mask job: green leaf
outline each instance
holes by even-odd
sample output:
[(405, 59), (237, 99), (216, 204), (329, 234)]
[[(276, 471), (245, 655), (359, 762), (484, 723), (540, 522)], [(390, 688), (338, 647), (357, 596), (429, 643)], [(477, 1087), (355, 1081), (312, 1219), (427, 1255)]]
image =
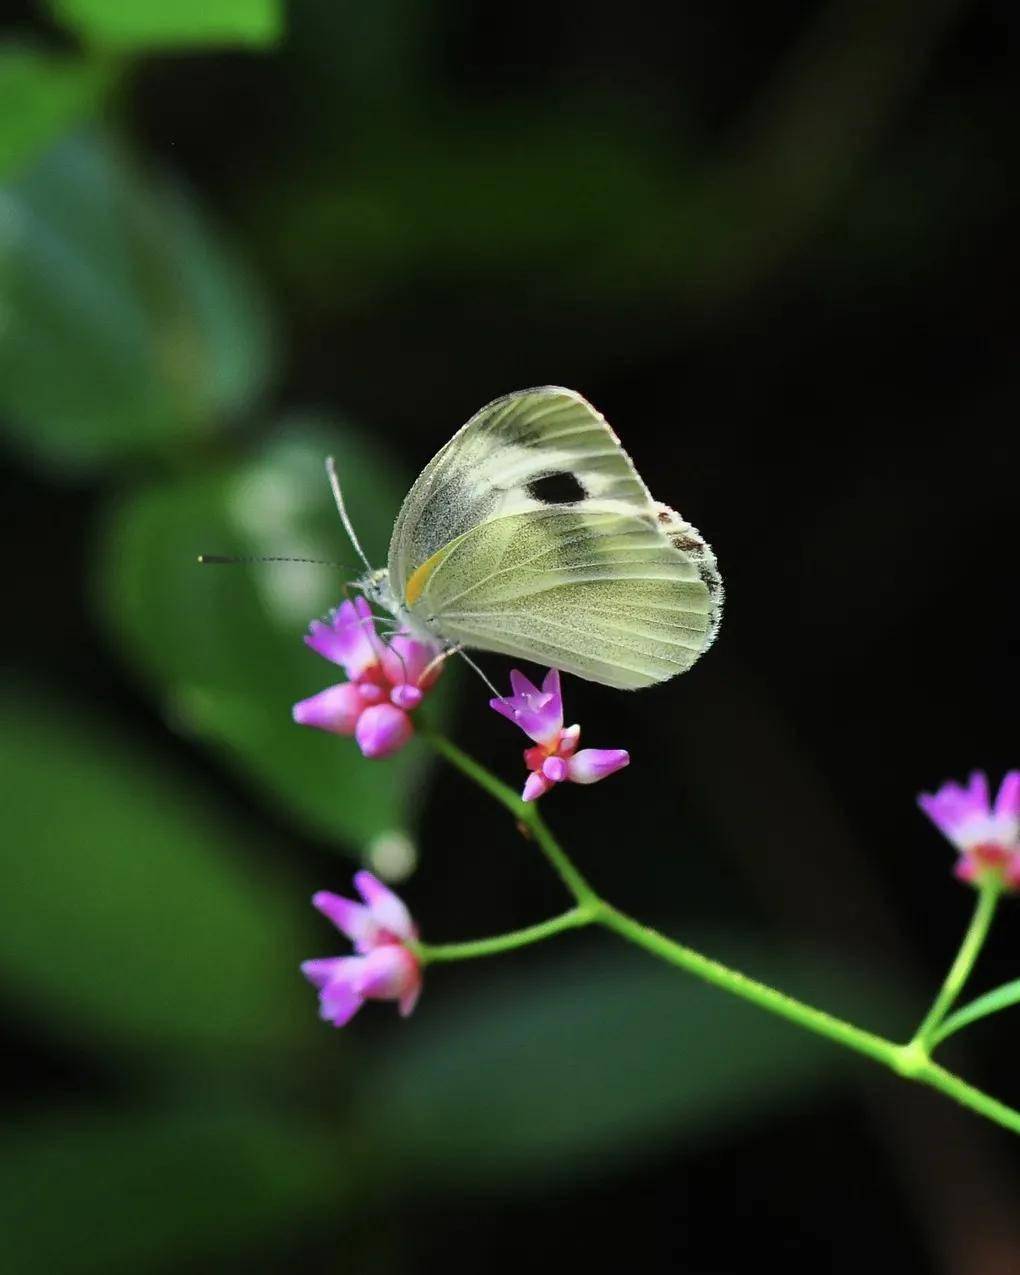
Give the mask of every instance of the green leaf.
[(55, 694), (4, 694), (4, 731), (0, 739), (0, 803), (5, 815), (6, 865), (0, 899), (0, 968), (6, 993), (30, 1012), (50, 1016), (59, 1027), (104, 1047), (110, 1039), (141, 1052), (289, 1045), (309, 1011), (296, 969), (308, 949), (303, 888), (271, 878), (236, 830), (144, 748), (69, 710)]
[(6, 1128), (0, 1167), (0, 1227), (5, 1237), (4, 1270), (7, 1275), (112, 1275), (119, 1272), (189, 1269), (204, 1258), (235, 1258), (276, 1242), (286, 1249), (300, 1242), (300, 1227), (343, 1214), (350, 1192), (334, 1134), (268, 1117), (201, 1110), (200, 1104), (185, 1111), (121, 1112), (115, 1116), (75, 1110)]
[(945, 1019), (932, 1037), (933, 1044), (938, 1044), (956, 1032), (982, 1018), (1020, 1003), (1020, 979), (1003, 985), (979, 997)]
[(93, 112), (109, 80), (105, 71), (95, 65), (80, 59), (50, 54), (24, 46), (7, 45), (0, 47), (0, 179), (5, 179), (74, 124)]
[(144, 179), (112, 143), (92, 135), (67, 138), (0, 193), (0, 415), (13, 442), (34, 459), (62, 470), (92, 469), (155, 452), (169, 451), (220, 428), (248, 408), (261, 391), (272, 362), (266, 311), (248, 276), (213, 237), (184, 193), (161, 178)]
[[(488, 982), (483, 994), (431, 1017), (426, 996), (406, 1041), (373, 1069), (377, 1092), (365, 1099), (362, 1110), (376, 1112), (375, 1139), (399, 1149), (410, 1171), (475, 1183), (569, 1173), (605, 1154), (647, 1154), (670, 1144), (684, 1145), (801, 1101), (838, 1077), (849, 1058), (830, 1044), (641, 955), (621, 949), (612, 957), (534, 962), (529, 983), (520, 976), (499, 988)], [(822, 1005), (849, 999), (845, 980), (811, 966), (745, 950), (739, 964), (778, 983), (812, 987)], [(861, 989), (851, 985), (850, 998), (861, 1003)]]
[[(295, 422), (251, 460), (151, 488), (118, 503), (106, 524), (96, 558), (100, 611), (119, 649), (156, 694), (171, 725), (205, 742), (238, 771), (264, 801), (274, 803), (314, 834), (359, 852), (398, 844), (410, 832), (414, 799), (429, 753), (419, 741), (385, 761), (365, 761), (352, 741), (293, 724), (292, 703), (343, 679), (343, 672), (309, 650), (302, 641), (310, 621), (341, 601), (344, 583), (361, 572), (340, 525), (325, 476), (324, 457), (336, 455), (352, 517), (372, 561), (381, 562), (403, 487), (380, 452), (361, 443), (350, 431)], [(290, 564), (198, 568), (195, 557), (199, 552), (346, 559), (349, 568)], [(427, 705), (431, 717), (443, 683)]]
[(283, 23), (282, 0), (120, 0), (48, 0), (56, 18), (94, 45), (121, 50), (215, 46), (241, 44), (264, 46), (275, 44), (281, 36)]

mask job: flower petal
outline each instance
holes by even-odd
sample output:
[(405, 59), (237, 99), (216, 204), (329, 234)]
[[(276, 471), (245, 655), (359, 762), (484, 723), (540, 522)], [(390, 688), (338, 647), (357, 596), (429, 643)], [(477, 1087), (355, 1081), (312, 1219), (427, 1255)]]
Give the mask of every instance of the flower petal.
[(393, 704), (404, 711), (411, 711), (419, 705), (424, 697), (424, 693), (419, 687), (409, 684), (402, 684), (394, 687), (389, 698)]
[(584, 785), (595, 783), (628, 765), (630, 760), (629, 753), (621, 749), (584, 749), (569, 758), (567, 764), (567, 776), (571, 782)]
[[(393, 686), (408, 685), (418, 687), (426, 671), (433, 663), (440, 650), (438, 645), (420, 641), (405, 633), (396, 633), (384, 646), (381, 657), (381, 662), (387, 677)], [(435, 668), (429, 672), (428, 685), (432, 684), (441, 671), (442, 663), (436, 663)]]
[(347, 937), (353, 942), (360, 953), (370, 950), (379, 941), (378, 932), (379, 927), (369, 907), (328, 891), (318, 891), (312, 898), (313, 905)]
[(416, 936), (416, 928), (406, 905), (398, 896), (369, 871), (361, 870), (354, 877), (355, 885), (367, 905), (366, 910), (375, 926), (400, 940), (410, 940)]
[(385, 1000), (400, 1000), (412, 994), (416, 995), (421, 985), (420, 966), (412, 954), (400, 944), (384, 944), (362, 959), (361, 966), (354, 984), (356, 992), (363, 998)]
[(1020, 827), (1020, 769), (1007, 772), (1002, 781), (995, 801), (993, 813), (996, 820), (1012, 822), (1015, 838), (1017, 828)]
[(400, 1016), (406, 1018), (411, 1014), (420, 996), (422, 988), (422, 982), (420, 977), (418, 983), (399, 998), (398, 1005)]
[(343, 973), (343, 963), (352, 958), (336, 957), (330, 958), (317, 958), (304, 961), (301, 965), (301, 972), (311, 984), (320, 990)]
[(359, 718), (354, 735), (362, 754), (368, 758), (382, 758), (397, 752), (409, 741), (413, 734), (413, 725), (407, 713), (391, 703), (385, 702), (367, 707)]
[(515, 668), (510, 674), (513, 696), (490, 699), (490, 707), (518, 726), (536, 743), (555, 748), (563, 723), (562, 699), (559, 690), (559, 675), (557, 670), (551, 669), (545, 679), (541, 690), (532, 684), (528, 678)]
[(539, 688), (517, 669), (512, 669), (510, 675), (512, 693), (515, 698), (526, 699), (533, 697), (539, 697), (542, 693)]
[(328, 623), (314, 621), (305, 640), (307, 645), (325, 658), (344, 667), (350, 680), (356, 680), (370, 667), (379, 662), (379, 644), (375, 634), (375, 620), (367, 601), (359, 596), (354, 602), (346, 601), (333, 612)]
[(345, 736), (353, 735), (361, 713), (368, 705), (357, 684), (346, 682), (328, 688), (295, 704), (292, 711), (294, 722)]
[(533, 772), (527, 777), (522, 794), (522, 801), (527, 802), (534, 801), (548, 791), (554, 784), (540, 772)]
[(562, 782), (568, 775), (568, 763), (562, 757), (554, 755), (545, 759), (541, 768), (542, 775), (552, 783)]
[(327, 985), (320, 994), (320, 1017), (338, 1028), (346, 1025), (362, 1006), (364, 999), (346, 980), (337, 980)]
[(994, 838), (988, 801), (988, 789), (986, 777), (978, 771), (973, 773), (966, 789), (951, 781), (944, 784), (933, 794), (921, 794), (918, 798), (918, 805), (946, 837), (960, 850), (967, 850), (970, 846)]

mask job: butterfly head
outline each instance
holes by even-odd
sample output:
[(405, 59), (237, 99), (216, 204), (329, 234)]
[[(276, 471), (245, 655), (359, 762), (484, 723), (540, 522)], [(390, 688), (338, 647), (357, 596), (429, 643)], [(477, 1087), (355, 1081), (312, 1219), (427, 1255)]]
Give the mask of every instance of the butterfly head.
[(388, 568), (379, 568), (370, 570), (355, 583), (355, 587), (359, 589), (371, 603), (395, 615), (399, 608), (390, 585)]

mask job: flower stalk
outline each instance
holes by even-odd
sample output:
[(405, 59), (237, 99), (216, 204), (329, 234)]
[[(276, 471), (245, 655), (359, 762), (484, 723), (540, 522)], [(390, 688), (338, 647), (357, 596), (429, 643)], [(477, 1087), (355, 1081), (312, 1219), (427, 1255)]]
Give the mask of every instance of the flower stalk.
[(981, 882), (977, 907), (959, 952), (932, 1007), (915, 1036), (903, 1044), (863, 1029), (728, 967), (648, 927), (603, 900), (573, 864), (533, 804), (526, 802), (485, 768), (438, 733), (426, 731), (429, 742), (448, 761), (502, 805), (533, 838), (575, 901), (575, 907), (558, 917), (521, 930), (472, 942), (432, 947), (418, 943), (414, 949), (422, 963), (493, 955), (539, 941), (573, 928), (597, 923), (661, 960), (788, 1021), (885, 1066), (901, 1078), (923, 1083), (1012, 1132), (1020, 1134), (1020, 1113), (973, 1086), (932, 1060), (931, 1053), (940, 1025), (962, 989), (982, 948), (1002, 892), (1002, 882), (992, 875)]
[(939, 1028), (963, 989), (986, 939), (1002, 893), (1002, 885), (993, 875), (982, 883), (971, 921), (957, 954), (929, 1012), (915, 1034), (914, 1040), (919, 1042), (927, 1049), (934, 1047)]

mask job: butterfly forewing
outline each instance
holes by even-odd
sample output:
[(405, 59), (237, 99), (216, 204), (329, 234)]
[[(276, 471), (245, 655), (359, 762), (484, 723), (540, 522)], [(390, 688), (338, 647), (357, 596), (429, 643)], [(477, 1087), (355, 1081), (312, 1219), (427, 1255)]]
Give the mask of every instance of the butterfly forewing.
[(604, 418), (576, 392), (556, 387), (544, 387), (512, 393), (484, 407), (432, 458), (411, 489), (396, 521), (389, 551), (390, 580), (397, 597), (404, 598), (407, 582), (414, 571), (463, 533), (493, 518), (547, 508), (540, 494), (539, 480), (558, 474), (570, 475), (579, 486), (579, 498), (624, 511), (645, 511), (650, 505), (650, 495)]
[[(390, 580), (397, 599), (443, 640), (546, 664), (607, 685), (632, 689), (665, 680), (689, 668), (712, 639), (718, 614), (718, 578), (710, 549), (680, 517), (655, 503), (606, 421), (574, 391), (549, 387), (512, 394), (481, 409), (433, 459), (411, 489), (398, 518), (390, 548)], [(549, 496), (549, 485), (569, 497)]]

